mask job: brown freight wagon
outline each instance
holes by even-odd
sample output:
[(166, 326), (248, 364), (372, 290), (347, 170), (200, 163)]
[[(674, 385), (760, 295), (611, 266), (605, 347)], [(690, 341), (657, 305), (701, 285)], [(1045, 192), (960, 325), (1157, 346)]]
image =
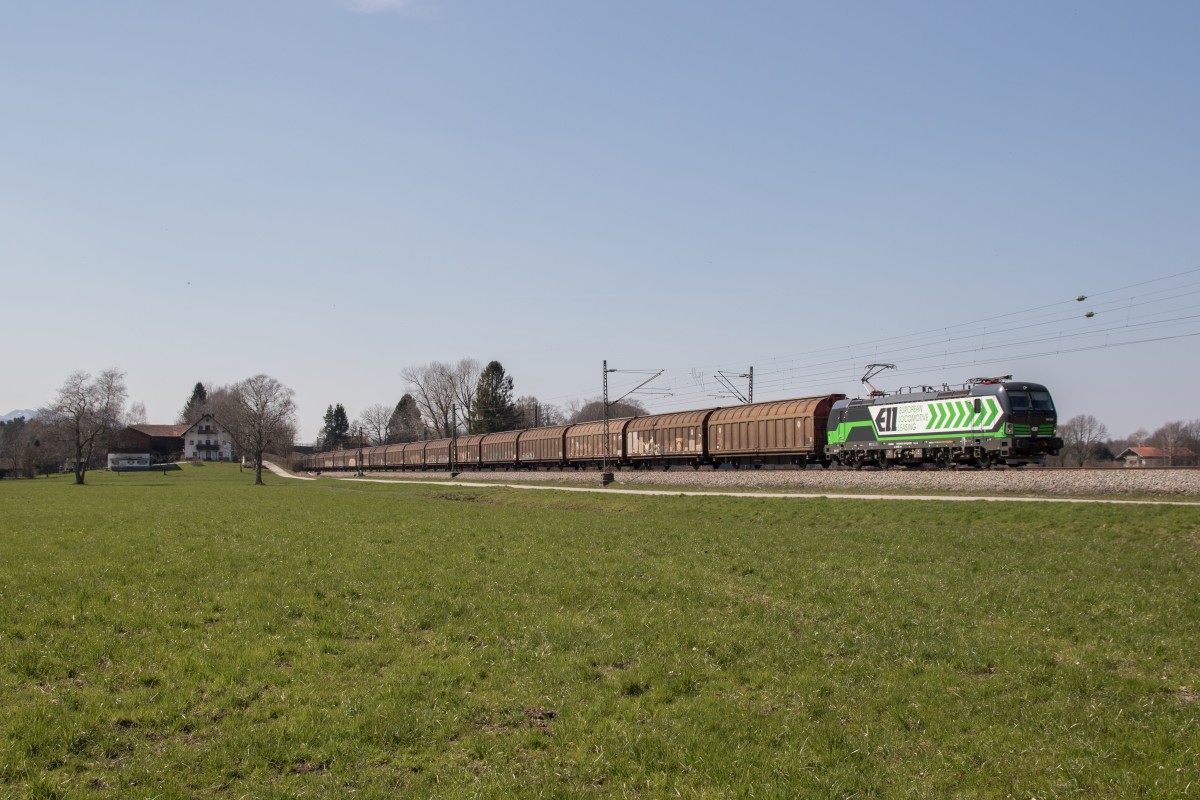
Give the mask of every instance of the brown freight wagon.
[(403, 466), (403, 460), (404, 444), (391, 444), (378, 448), (381, 454), (380, 465), (382, 468), (393, 471), (398, 470)]
[(636, 466), (648, 468), (684, 464), (697, 468), (706, 460), (704, 442), (706, 419), (714, 412), (714, 408), (692, 411), (653, 415), (635, 418), (629, 424), (625, 436), (629, 462)]
[(570, 426), (565, 425), (524, 430), (517, 439), (517, 459), (520, 466), (534, 468), (543, 466), (548, 468), (555, 467), (561, 468), (566, 465), (565, 434)]
[(402, 459), (401, 463), (404, 470), (416, 470), (424, 468), (424, 450), (427, 442), (423, 441), (417, 441), (404, 444)]
[(708, 418), (706, 424), (708, 456), (715, 466), (727, 462), (733, 466), (771, 464), (790, 464), (803, 466), (823, 459), (828, 417), (834, 401), (843, 399), (845, 395), (827, 395), (816, 397), (751, 404), (714, 410)]
[[(566, 458), (568, 463), (576, 468), (601, 466), (606, 457), (604, 442), (604, 421), (575, 424), (570, 426), (565, 435)], [(625, 463), (624, 440), (626, 428), (634, 418), (622, 418), (609, 421), (609, 443), (607, 459), (610, 465), (619, 467)]]
[(436, 468), (440, 469), (449, 467), (451, 439), (440, 439), (426, 442), (424, 450), (424, 459), (423, 466), (426, 468)]
[(480, 448), (482, 465), (494, 469), (499, 468), (504, 469), (517, 467), (517, 439), (523, 431), (508, 431), (503, 432), (484, 434)]
[(476, 434), (455, 439), (455, 467), (459, 469), (476, 469), (480, 466), (481, 448), (481, 443), (484, 438), (485, 434)]

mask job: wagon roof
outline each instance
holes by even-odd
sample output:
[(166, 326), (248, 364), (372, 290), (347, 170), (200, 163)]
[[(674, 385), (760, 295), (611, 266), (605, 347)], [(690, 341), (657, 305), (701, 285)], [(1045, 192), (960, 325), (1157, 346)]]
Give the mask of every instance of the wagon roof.
[(524, 431), (506, 431), (486, 434), (483, 435), (489, 444), (495, 443), (516, 441), (517, 437)]
[(750, 404), (717, 409), (709, 419), (709, 425), (727, 422), (751, 420), (761, 420), (800, 416), (812, 416), (824, 402), (828, 406), (833, 401), (830, 395)]
[(554, 426), (528, 429), (521, 432), (521, 441), (527, 441), (560, 438), (565, 430), (572, 426), (564, 425)]
[(637, 431), (651, 430), (664, 427), (695, 425), (702, 424), (706, 416), (713, 412), (713, 408), (653, 415), (635, 418), (630, 424), (628, 430), (632, 432)]
[[(569, 427), (568, 436), (603, 434), (604, 423), (602, 420), (576, 424)], [(626, 418), (610, 419), (609, 421), (610, 433), (619, 433), (623, 431), (625, 425), (635, 418), (625, 417)]]

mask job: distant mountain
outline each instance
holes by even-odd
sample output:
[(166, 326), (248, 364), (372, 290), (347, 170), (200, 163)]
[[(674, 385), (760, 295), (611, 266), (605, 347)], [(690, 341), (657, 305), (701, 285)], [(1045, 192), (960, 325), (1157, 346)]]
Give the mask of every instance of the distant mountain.
[(19, 409), (10, 412), (0, 417), (0, 422), (7, 422), (15, 419), (19, 417), (24, 417), (29, 420), (36, 416), (36, 410), (30, 409)]

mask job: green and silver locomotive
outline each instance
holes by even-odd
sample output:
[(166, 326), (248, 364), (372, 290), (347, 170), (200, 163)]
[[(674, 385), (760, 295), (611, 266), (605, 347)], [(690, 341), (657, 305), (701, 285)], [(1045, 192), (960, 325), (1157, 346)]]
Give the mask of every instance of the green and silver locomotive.
[(1012, 381), (1010, 375), (1002, 378), (976, 379), (959, 388), (937, 390), (931, 387), (862, 399), (840, 400), (833, 404), (827, 423), (826, 459), (846, 467), (878, 466), (961, 465), (979, 466), (1043, 464), (1046, 456), (1057, 454), (1064, 444), (1056, 435), (1057, 416), (1050, 392), (1041, 384)]

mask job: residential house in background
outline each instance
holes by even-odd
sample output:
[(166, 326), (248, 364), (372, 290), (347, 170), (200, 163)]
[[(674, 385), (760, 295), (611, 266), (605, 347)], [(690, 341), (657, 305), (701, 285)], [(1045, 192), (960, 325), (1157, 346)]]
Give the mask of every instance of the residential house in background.
[(184, 449), (184, 457), (188, 460), (211, 461), (233, 461), (233, 442), (232, 435), (216, 421), (212, 414), (206, 414), (186, 429), (183, 435)]
[(1196, 454), (1190, 449), (1185, 447), (1165, 448), (1143, 446), (1128, 448), (1116, 457), (1117, 461), (1123, 462), (1125, 467), (1154, 467), (1177, 466), (1192, 466), (1196, 464)]

